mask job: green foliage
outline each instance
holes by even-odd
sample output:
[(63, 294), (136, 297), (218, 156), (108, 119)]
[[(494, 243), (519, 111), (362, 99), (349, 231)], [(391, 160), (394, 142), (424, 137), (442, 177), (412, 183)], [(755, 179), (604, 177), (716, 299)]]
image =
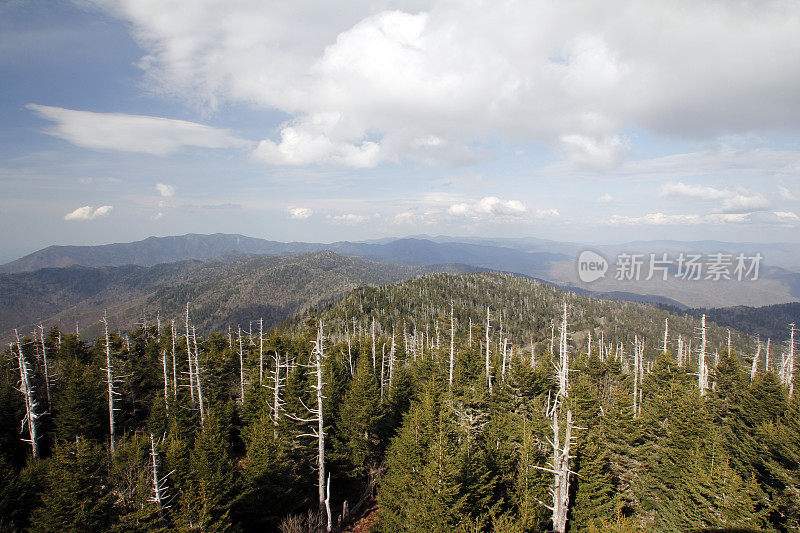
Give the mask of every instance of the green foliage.
[[(759, 372), (751, 384), (746, 339), (734, 331), (734, 355), (722, 351), (711, 373), (712, 390), (698, 394), (695, 361), (682, 367), (656, 343), (646, 342), (641, 415), (633, 413), (632, 338), (661, 339), (664, 318), (669, 317), (671, 333), (693, 338), (697, 321), (645, 305), (588, 298), (541, 283), (500, 274), (428, 275), (385, 287), (363, 287), (264, 333), (264, 387), (259, 381), (259, 338), (251, 342), (248, 324), (252, 318), (242, 311), (245, 398), (241, 400), (238, 345), (229, 346), (227, 332), (196, 335), (206, 418), (191, 399), (185, 336), (177, 331), (175, 360), (178, 391), (173, 390), (171, 328), (158, 332), (153, 325), (111, 336), (112, 357), (118, 381), (117, 448), (113, 458), (108, 449), (108, 404), (104, 378), (105, 340), (88, 345), (71, 335), (49, 334), (52, 410), (39, 418), (42, 459), (34, 462), (18, 430), (24, 411), (12, 354), (3, 352), (0, 384), (0, 529), (43, 531), (271, 531), (309, 512), (317, 518), (317, 440), (309, 437), (308, 407), (317, 406), (308, 365), (318, 322), (324, 323), (323, 407), (333, 515), (379, 504), (377, 531), (542, 531), (550, 527), (550, 471), (552, 429), (544, 413), (555, 392), (550, 338), (566, 300), (569, 314), (570, 389), (566, 401), (575, 419), (569, 531), (679, 531), (739, 527), (788, 532), (800, 526), (800, 394), (791, 398), (773, 373)], [(240, 295), (239, 289), (210, 287), (200, 320), (222, 320), (211, 302)], [(156, 440), (165, 506), (153, 503), (150, 433)], [(38, 404), (45, 405), (42, 365), (34, 344), (26, 340)], [(294, 285), (308, 282), (317, 274), (285, 268), (264, 278), (265, 288), (285, 275)], [(320, 255), (311, 266), (348, 286), (339, 264)], [(281, 409), (273, 413), (274, 350), (281, 354)], [(487, 390), (485, 371), (487, 305), (490, 309), (489, 348), (494, 391)], [(455, 317), (454, 382), (449, 385), (450, 303)], [(727, 331), (712, 325), (708, 334), (711, 353), (727, 343)], [(164, 401), (162, 353), (168, 356), (168, 401)], [(193, 288), (177, 286), (173, 303), (178, 308)], [(604, 338), (602, 358), (597, 339)]]
[(56, 533), (61, 532), (98, 532), (106, 530), (109, 523), (113, 523), (116, 515), (114, 504), (115, 499), (108, 476), (106, 455), (103, 448), (85, 439), (79, 439), (72, 442), (58, 445), (44, 469), (44, 490), (41, 497), (41, 506), (34, 511), (31, 518), (31, 531)]

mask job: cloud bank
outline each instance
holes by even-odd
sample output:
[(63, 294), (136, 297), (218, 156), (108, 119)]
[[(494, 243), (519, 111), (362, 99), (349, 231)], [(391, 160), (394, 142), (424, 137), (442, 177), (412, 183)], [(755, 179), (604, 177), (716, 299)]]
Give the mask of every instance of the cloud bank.
[[(509, 142), (540, 142), (562, 152), (578, 168), (603, 170), (619, 165), (628, 153), (628, 128), (693, 139), (762, 132), (796, 131), (800, 123), (800, 45), (797, 33), (800, 3), (775, 0), (760, 2), (637, 2), (630, 0), (593, 3), (575, 1), (545, 2), (462, 3), (445, 0), (382, 3), (382, 10), (370, 2), (306, 4), (300, 1), (279, 6), (254, 0), (219, 3), (166, 0), (96, 0), (96, 4), (129, 23), (136, 41), (147, 51), (140, 63), (152, 88), (211, 109), (229, 102), (285, 112), (290, 118), (255, 149), (254, 156), (276, 165), (329, 164), (366, 168), (401, 158), (416, 158), (427, 162), (464, 160), (486, 139), (499, 138)], [(177, 149), (163, 140), (146, 148), (152, 153)], [(199, 143), (227, 144), (215, 135)]]
[(227, 131), (191, 122), (149, 116), (114, 113), (96, 113), (28, 103), (26, 107), (42, 118), (55, 123), (44, 131), (77, 146), (91, 149), (141, 153), (155, 155), (166, 155), (187, 147), (216, 148), (241, 148), (249, 146), (249, 142), (237, 138)]

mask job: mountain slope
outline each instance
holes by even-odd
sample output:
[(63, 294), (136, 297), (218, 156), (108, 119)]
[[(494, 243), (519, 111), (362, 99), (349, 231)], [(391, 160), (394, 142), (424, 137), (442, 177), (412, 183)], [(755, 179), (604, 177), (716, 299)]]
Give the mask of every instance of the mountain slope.
[(643, 300), (688, 307), (761, 306), (800, 300), (800, 274), (786, 269), (793, 263), (800, 264), (800, 247), (786, 242), (762, 246), (764, 260), (757, 280), (735, 281), (716, 281), (703, 278), (696, 281), (679, 280), (673, 271), (666, 281), (657, 277), (647, 281), (647, 263), (642, 268), (643, 275), (637, 280), (616, 280), (614, 259), (621, 251), (640, 253), (646, 258), (651, 253), (669, 253), (673, 259), (681, 251), (701, 253), (706, 256), (716, 251), (753, 254), (759, 252), (758, 245), (744, 243), (655, 241), (596, 247), (609, 261), (610, 268), (605, 277), (588, 284), (578, 280), (576, 256), (585, 247), (575, 243), (561, 243), (536, 239), (495, 239), (465, 238), (466, 243), (443, 237), (392, 239), (371, 242), (299, 243), (284, 243), (235, 235), (190, 235), (148, 239), (132, 243), (82, 247), (50, 247), (0, 267), (0, 272), (17, 272), (67, 265), (99, 266), (132, 264), (146, 266), (191, 259), (229, 261), (245, 256), (260, 255), (280, 256), (324, 250), (381, 261), (415, 266), (457, 263), (485, 269), (523, 274), (581, 290), (630, 298), (640, 295)]
[[(571, 347), (584, 354), (588, 348), (590, 331), (594, 349), (602, 337), (607, 351), (628, 357), (632, 352), (635, 339), (645, 342), (647, 359), (654, 359), (663, 347), (665, 318), (669, 320), (668, 349), (675, 355), (681, 335), (684, 350), (688, 349), (690, 339), (698, 340), (700, 322), (698, 318), (675, 309), (665, 309), (642, 303), (596, 298), (523, 277), (492, 272), (460, 275), (434, 274), (416, 277), (394, 284), (377, 287), (362, 287), (313, 311), (322, 318), (328, 329), (342, 332), (346, 322), (351, 330), (371, 331), (371, 320), (375, 318), (379, 335), (391, 336), (394, 330), (398, 344), (404, 344), (406, 352), (417, 342), (448, 346), (451, 304), (453, 308), (457, 335), (462, 336), (473, 326), (473, 345), (476, 350), (484, 339), (487, 307), (491, 317), (492, 355), (502, 353), (499, 334), (517, 348), (516, 353), (533, 345), (537, 354), (548, 353), (553, 334), (557, 344), (563, 305), (567, 304)], [(725, 350), (727, 345), (727, 329), (708, 320), (708, 354)], [(751, 339), (733, 329), (732, 335), (733, 346), (740, 351), (752, 351), (754, 344)], [(285, 327), (298, 327), (305, 321), (302, 316)], [(696, 349), (692, 355), (696, 363)]]
[(74, 330), (76, 320), (87, 335), (96, 334), (97, 322), (106, 310), (113, 327), (123, 329), (130, 328), (147, 316), (151, 319), (159, 312), (164, 319), (180, 318), (187, 302), (191, 302), (193, 321), (203, 329), (221, 329), (264, 317), (266, 327), (277, 323), (310, 306), (365, 284), (385, 284), (432, 271), (469, 272), (475, 268), (455, 265), (416, 267), (382, 263), (324, 252), (282, 257), (249, 257), (230, 262), (209, 262), (189, 261), (145, 267), (133, 266), (88, 268), (76, 266), (58, 269), (44, 269), (33, 272), (0, 275), (0, 335), (7, 339), (11, 328), (20, 327), (26, 332), (33, 324), (43, 321), (47, 327), (56, 323), (65, 330)]
[(691, 309), (686, 311), (696, 317), (706, 314), (712, 320), (721, 325), (738, 329), (751, 335), (758, 335), (763, 340), (772, 339), (772, 341), (788, 341), (790, 334), (789, 324), (793, 323), (800, 327), (800, 302), (758, 307), (737, 306), (725, 308), (703, 308)]

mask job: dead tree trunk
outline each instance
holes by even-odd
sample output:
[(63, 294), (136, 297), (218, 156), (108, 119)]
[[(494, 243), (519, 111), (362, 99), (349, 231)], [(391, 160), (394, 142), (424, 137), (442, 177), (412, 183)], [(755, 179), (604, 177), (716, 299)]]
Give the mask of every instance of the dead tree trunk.
[(190, 335), (189, 316), (189, 304), (188, 301), (186, 305), (185, 316), (186, 344), (187, 350), (188, 371), (189, 377), (189, 385), (192, 409), (196, 408), (194, 377), (194, 368)]
[(279, 352), (276, 349), (274, 362), (275, 364), (273, 374), (273, 383), (272, 390), (273, 394), (272, 417), (274, 428), (273, 436), (276, 440), (277, 438), (280, 416), (284, 404), (281, 395), (281, 386), (286, 379), (280, 375), (281, 363)]
[(634, 345), (634, 367), (633, 376), (634, 380), (633, 387), (633, 414), (634, 418), (637, 418), (639, 409), (638, 402), (639, 380), (639, 345), (638, 336), (635, 336)]
[(47, 357), (47, 353), (45, 339), (44, 335), (43, 324), (40, 323), (38, 327), (40, 331), (40, 338), (42, 350), (42, 354), (44, 377), (46, 393), (47, 407), (48, 413), (51, 409), (50, 383), (49, 372), (49, 366)]
[(553, 449), (552, 459), (549, 468), (535, 467), (548, 472), (554, 475), (553, 485), (550, 490), (552, 498), (552, 506), (544, 504), (552, 513), (552, 521), (553, 531), (560, 533), (565, 533), (567, 526), (567, 518), (569, 506), (570, 480), (570, 451), (573, 438), (572, 433), (573, 426), (571, 410), (567, 408), (563, 445), (561, 439), (560, 413), (563, 408), (568, 396), (569, 371), (568, 360), (566, 301), (564, 307), (565, 311), (562, 321), (562, 326), (560, 347), (561, 351), (559, 362), (555, 364), (559, 389), (552, 404), (548, 401), (547, 415), (551, 422), (553, 438), (548, 439)]
[(176, 400), (177, 398), (177, 373), (176, 350), (176, 335), (175, 322), (173, 318), (171, 321), (171, 334), (172, 354), (172, 370), (173, 392), (173, 399)]
[(244, 357), (243, 353), (242, 334), (241, 328), (239, 325), (238, 330), (238, 351), (240, 366), (240, 405), (244, 405), (244, 365), (243, 361)]
[(27, 361), (24, 355), (19, 335), (15, 328), (15, 333), (18, 355), (18, 362), (20, 374), (20, 391), (23, 395), (24, 399), (26, 412), (21, 424), (21, 432), (27, 425), (29, 439), (21, 439), (31, 445), (33, 459), (39, 459), (37, 427), (37, 421), (39, 416), (36, 411), (37, 403), (34, 398), (34, 391), (30, 381), (30, 372)]
[(108, 325), (105, 314), (102, 320), (105, 328), (106, 375), (108, 398), (110, 441), (110, 450), (112, 455), (116, 452), (115, 442), (116, 438), (114, 397), (118, 394), (114, 389), (114, 383), (113, 370), (112, 366)]
[(769, 372), (770, 370), (770, 350), (771, 338), (768, 338), (765, 354), (765, 372)]
[(493, 389), (492, 384), (491, 366), (490, 359), (490, 310), (487, 305), (486, 330), (486, 342), (485, 365), (485, 369), (488, 388), (489, 393), (491, 394)]
[(708, 389), (708, 368), (706, 362), (706, 315), (702, 315), (701, 322), (701, 343), (698, 354), (698, 384), (701, 395), (705, 395)]
[(371, 335), (372, 361), (373, 363), (373, 375), (375, 375), (377, 370), (376, 363), (377, 363), (376, 358), (375, 332), (375, 318), (372, 316)]
[(455, 332), (454, 309), (454, 304), (452, 300), (451, 301), (450, 328), (450, 347), (449, 370), (449, 390), (452, 390), (453, 383), (454, 365), (454, 352)]
[(167, 502), (166, 486), (165, 483), (168, 475), (160, 478), (158, 470), (160, 464), (158, 451), (157, 451), (153, 434), (151, 432), (150, 436), (151, 448), (150, 452), (152, 472), (152, 487), (153, 493), (149, 500), (157, 505), (159, 510), (159, 515), (163, 515), (163, 509), (168, 507)]
[(755, 378), (757, 373), (759, 357), (760, 357), (761, 347), (760, 337), (757, 337), (757, 351), (753, 359), (751, 367), (750, 378), (751, 384)]
[(263, 385), (263, 318), (260, 318), (259, 323), (259, 386)]
[(168, 372), (167, 357), (166, 350), (161, 349), (161, 354), (163, 370), (164, 389), (164, 393), (165, 409), (168, 415), (169, 413), (169, 381)]
[(301, 437), (312, 437), (317, 439), (318, 455), (317, 459), (318, 467), (318, 499), (320, 512), (325, 511), (327, 516), (327, 522), (326, 531), (332, 531), (332, 517), (330, 507), (330, 485), (329, 478), (326, 478), (325, 441), (323, 402), (325, 398), (323, 392), (324, 384), (323, 380), (324, 348), (325, 339), (323, 333), (323, 325), (321, 321), (319, 323), (316, 341), (312, 341), (314, 348), (312, 352), (313, 359), (308, 366), (316, 382), (311, 388), (316, 397), (316, 407), (303, 406), (311, 414), (311, 418), (301, 418), (292, 414), (287, 414), (294, 420), (307, 423), (316, 423), (316, 428), (312, 429), (311, 433), (299, 435)]
[(197, 395), (199, 408), (201, 419), (201, 426), (204, 426), (205, 412), (202, 392), (201, 377), (201, 369), (199, 363), (199, 353), (197, 345), (195, 326), (192, 326), (192, 335), (194, 347), (194, 352), (195, 382), (197, 389)]
[(669, 325), (669, 321), (668, 316), (665, 320), (664, 336), (663, 343), (663, 347), (662, 352), (666, 354), (667, 353), (668, 345)]
[(794, 361), (795, 343), (794, 339), (795, 329), (795, 325), (793, 322), (790, 326), (790, 341), (788, 358), (787, 363), (786, 379), (790, 398), (793, 396), (794, 375)]

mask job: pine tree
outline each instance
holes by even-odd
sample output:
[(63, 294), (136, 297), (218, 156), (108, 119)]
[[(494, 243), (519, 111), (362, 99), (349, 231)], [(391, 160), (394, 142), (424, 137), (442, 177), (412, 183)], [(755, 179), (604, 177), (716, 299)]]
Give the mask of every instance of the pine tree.
[(80, 439), (57, 446), (53, 456), (48, 462), (45, 472), (41, 506), (35, 510), (31, 518), (31, 531), (44, 533), (105, 531), (115, 522), (117, 513), (114, 504), (115, 499), (108, 476), (108, 466), (103, 448), (84, 439)]

